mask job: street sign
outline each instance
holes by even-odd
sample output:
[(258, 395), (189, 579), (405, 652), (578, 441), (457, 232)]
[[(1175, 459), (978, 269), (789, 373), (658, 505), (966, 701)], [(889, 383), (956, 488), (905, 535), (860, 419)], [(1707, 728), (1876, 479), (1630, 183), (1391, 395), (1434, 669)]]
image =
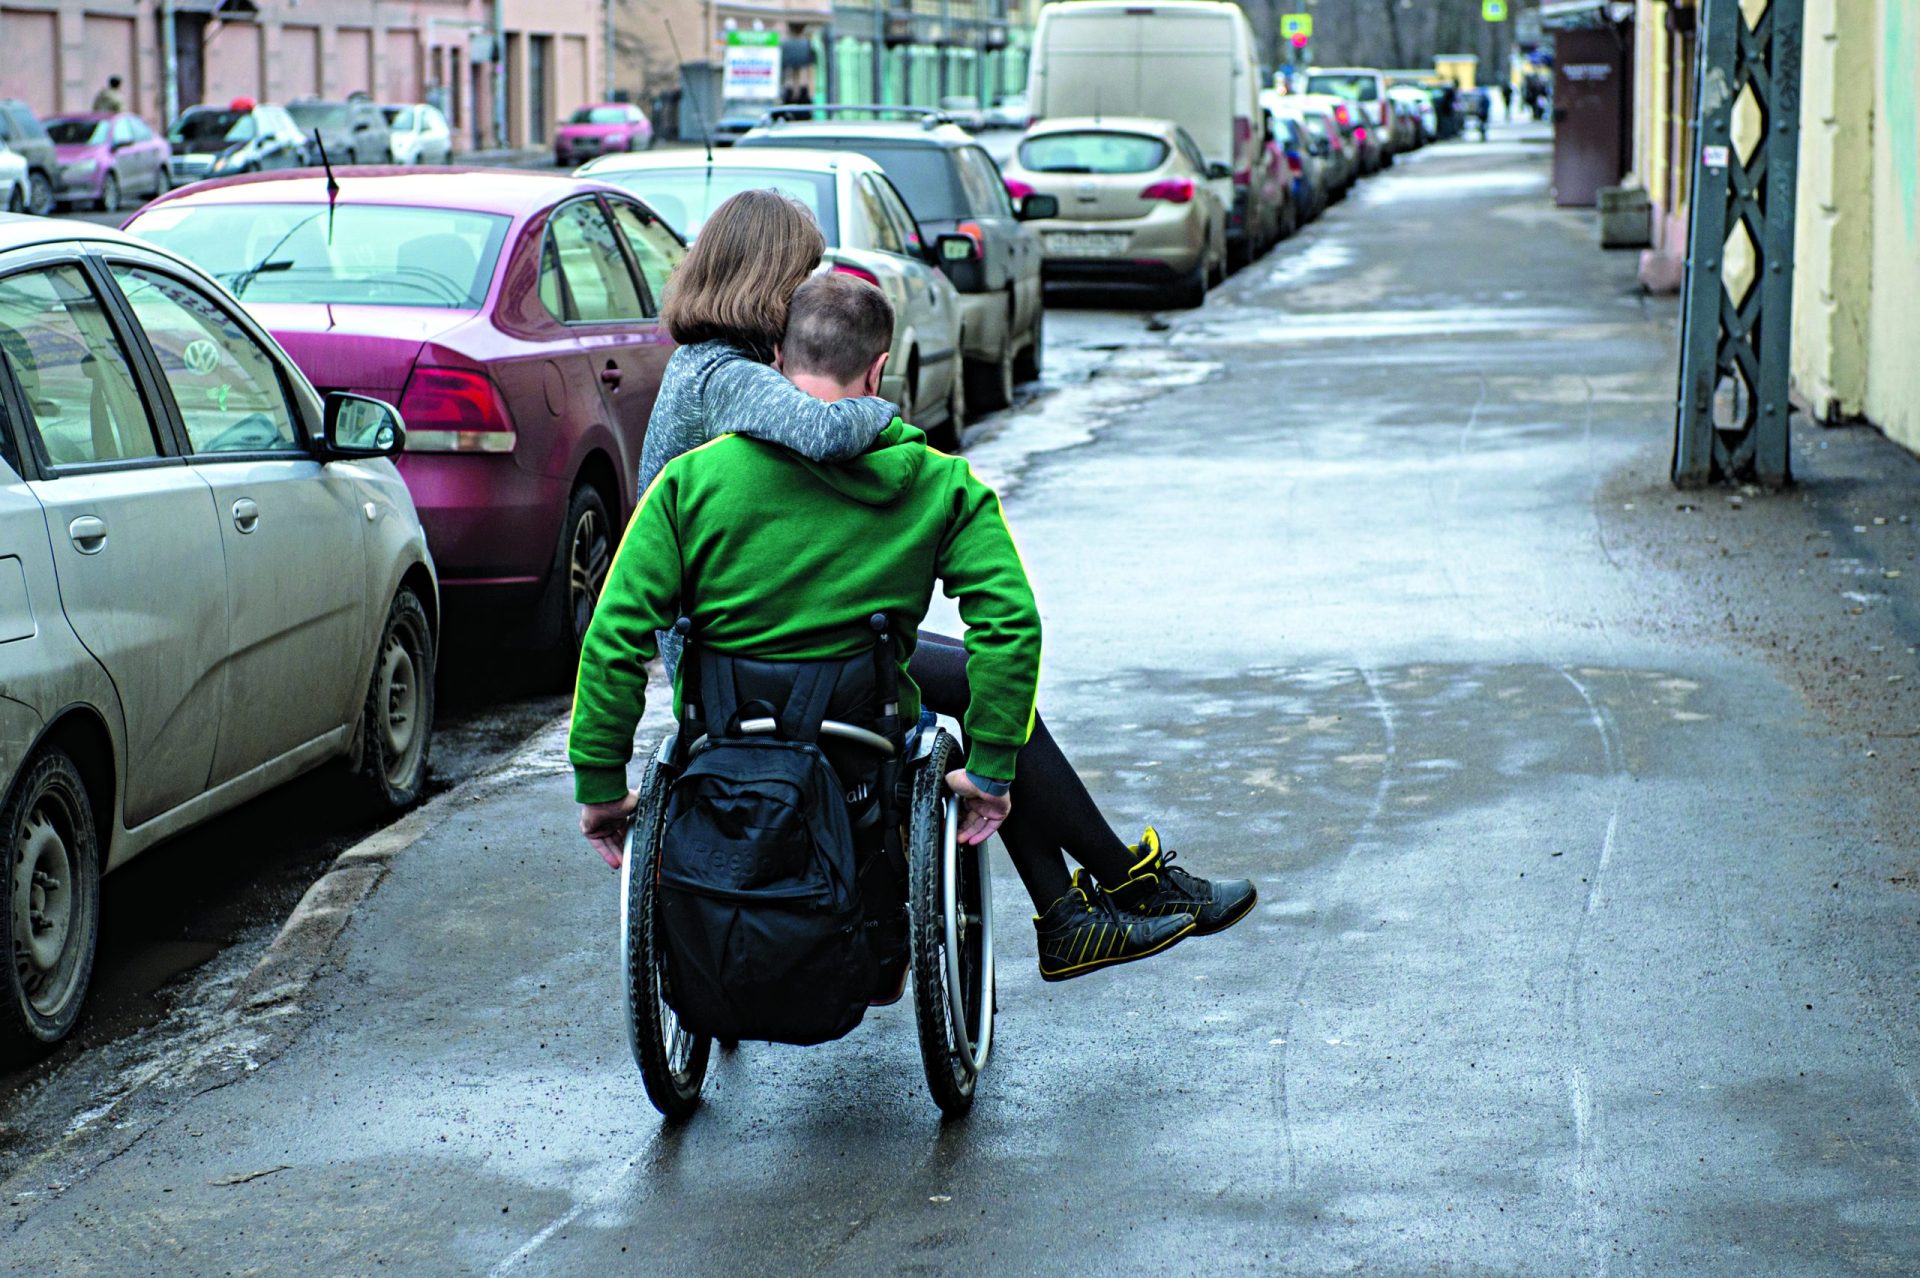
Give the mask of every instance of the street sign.
[(727, 33), (723, 64), (723, 98), (728, 101), (759, 102), (778, 102), (781, 72), (779, 34), (773, 31), (731, 31)]
[(1508, 15), (1508, 6), (1506, 0), (1482, 0), (1482, 12), (1483, 20), (1490, 23), (1504, 22)]
[(1311, 38), (1313, 31), (1313, 18), (1311, 14), (1303, 13), (1282, 14), (1281, 23), (1281, 35), (1299, 47), (1307, 39)]

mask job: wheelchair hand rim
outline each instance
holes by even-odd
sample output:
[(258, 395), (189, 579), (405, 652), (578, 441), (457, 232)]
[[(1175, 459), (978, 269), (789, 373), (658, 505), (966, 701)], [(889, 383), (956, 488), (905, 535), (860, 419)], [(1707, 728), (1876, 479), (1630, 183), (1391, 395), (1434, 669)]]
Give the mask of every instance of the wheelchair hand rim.
[(955, 1056), (969, 1075), (978, 1076), (983, 1070), (990, 1054), (994, 1011), (994, 966), (992, 942), (991, 891), (987, 845), (984, 840), (968, 850), (974, 855), (980, 893), (981, 960), (976, 1025), (968, 1026), (961, 966), (964, 959), (960, 933), (961, 902), (959, 896), (960, 847), (958, 843), (959, 801), (950, 795), (943, 802), (942, 842), (944, 941), (948, 1008)]

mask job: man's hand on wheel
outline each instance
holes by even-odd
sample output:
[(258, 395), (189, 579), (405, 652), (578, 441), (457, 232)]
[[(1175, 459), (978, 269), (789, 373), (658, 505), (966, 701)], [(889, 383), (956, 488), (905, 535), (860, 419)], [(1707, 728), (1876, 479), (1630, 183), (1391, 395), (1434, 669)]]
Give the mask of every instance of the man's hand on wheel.
[(993, 796), (984, 793), (969, 779), (964, 769), (956, 769), (946, 775), (947, 786), (962, 801), (961, 822), (957, 841), (967, 844), (982, 843), (998, 829), (1010, 813), (1012, 804), (1010, 795)]
[(580, 829), (587, 841), (609, 866), (616, 871), (622, 868), (625, 836), (637, 806), (637, 793), (630, 792), (620, 800), (607, 803), (592, 803), (581, 805)]

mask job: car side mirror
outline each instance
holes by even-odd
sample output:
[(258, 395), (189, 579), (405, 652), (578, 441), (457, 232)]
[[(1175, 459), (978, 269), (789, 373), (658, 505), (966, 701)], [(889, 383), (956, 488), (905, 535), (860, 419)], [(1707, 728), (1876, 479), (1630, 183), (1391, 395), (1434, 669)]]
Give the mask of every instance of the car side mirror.
[(1206, 169), (1206, 175), (1209, 180), (1222, 180), (1231, 178), (1232, 170), (1229, 164), (1219, 161), (1208, 161)]
[(392, 456), (402, 451), (405, 439), (404, 423), (397, 409), (386, 401), (345, 392), (330, 392), (324, 399), (323, 449), (327, 460)]
[(118, 151), (126, 148), (132, 144), (130, 139), (115, 139), (110, 144), (111, 151)]
[(957, 234), (941, 234), (933, 245), (936, 263), (957, 291), (964, 294), (976, 294), (985, 292), (987, 287), (985, 271), (979, 245), (969, 236)]
[(1017, 211), (1017, 220), (1026, 221), (1049, 219), (1059, 215), (1059, 201), (1057, 196), (1043, 193), (1034, 193), (1025, 197), (1020, 201)]

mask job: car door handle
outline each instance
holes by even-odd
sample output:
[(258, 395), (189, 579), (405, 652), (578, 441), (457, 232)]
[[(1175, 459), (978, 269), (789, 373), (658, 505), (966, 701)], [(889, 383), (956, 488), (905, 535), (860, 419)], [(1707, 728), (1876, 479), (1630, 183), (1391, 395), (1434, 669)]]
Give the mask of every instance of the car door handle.
[(623, 374), (615, 362), (609, 361), (599, 375), (601, 382), (611, 388), (618, 388), (621, 382)]
[(94, 516), (81, 516), (72, 520), (69, 526), (69, 535), (76, 549), (83, 555), (98, 554), (104, 547), (107, 536), (107, 527), (102, 520)]
[(232, 508), (232, 514), (234, 525), (238, 531), (244, 534), (252, 533), (257, 527), (259, 519), (259, 510), (255, 501), (248, 497), (236, 500)]

